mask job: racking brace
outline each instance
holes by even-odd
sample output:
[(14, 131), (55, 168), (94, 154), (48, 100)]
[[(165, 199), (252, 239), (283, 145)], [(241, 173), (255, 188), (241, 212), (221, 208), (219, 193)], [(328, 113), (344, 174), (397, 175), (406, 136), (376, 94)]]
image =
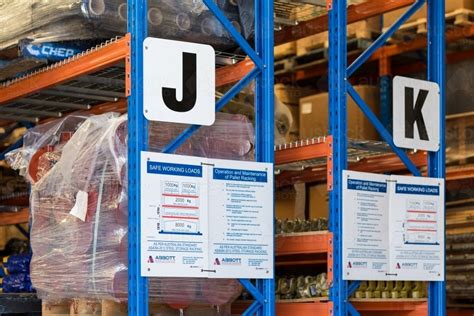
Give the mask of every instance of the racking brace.
[[(147, 0), (128, 0), (128, 28), (131, 35), (131, 89), (128, 101), (128, 140), (129, 152), (128, 156), (129, 184), (129, 298), (129, 315), (148, 315), (148, 291), (146, 278), (141, 276), (140, 261), (140, 155), (141, 151), (146, 150), (147, 138), (147, 122), (143, 114), (143, 42), (147, 35)], [(273, 1), (255, 0), (255, 49), (244, 39), (218, 7), (213, 0), (203, 0), (209, 9), (232, 36), (241, 49), (249, 56), (255, 66), (216, 103), (217, 112), (240, 91), (255, 79), (256, 85), (255, 115), (256, 143), (256, 160), (262, 162), (273, 162), (274, 153), (273, 140), (273, 115), (274, 111), (273, 98), (273, 83), (274, 79), (273, 68)], [(249, 280), (240, 280), (241, 284), (245, 287), (255, 300), (242, 315), (275, 315), (274, 292), (274, 279), (267, 280), (258, 280), (254, 283)], [(164, 153), (173, 153), (190, 136), (200, 127), (195, 125), (188, 127), (185, 131), (165, 147)]]

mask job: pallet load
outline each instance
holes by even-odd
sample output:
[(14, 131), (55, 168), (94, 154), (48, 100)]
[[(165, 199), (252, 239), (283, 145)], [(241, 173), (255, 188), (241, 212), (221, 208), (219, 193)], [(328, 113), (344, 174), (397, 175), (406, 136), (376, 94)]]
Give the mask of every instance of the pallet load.
[[(381, 29), (380, 20), (377, 16), (366, 20), (356, 22), (348, 25), (347, 28), (347, 36), (349, 40), (371, 40), (380, 33), (380, 27)], [(309, 36), (305, 38), (301, 39), (296, 42), (296, 55), (301, 56), (305, 55), (315, 50), (322, 49), (328, 49), (329, 45), (328, 38), (328, 31)]]
[[(108, 39), (114, 36), (126, 34), (127, 6), (125, 0), (54, 0), (50, 1), (28, 0), (26, 1), (8, 1), (0, 7), (0, 23), (4, 26), (0, 32), (0, 49), (8, 48), (24, 39), (31, 39), (37, 42), (94, 39)], [(210, 41), (210, 43), (223, 48), (235, 45), (228, 34), (202, 1), (196, 1), (148, 0), (148, 11), (149, 35), (164, 38), (203, 42)], [(241, 16), (248, 16), (248, 6), (240, 6), (234, 1), (222, 0), (217, 2), (237, 29), (243, 32), (249, 31), (248, 25), (242, 25)]]
[(299, 107), (298, 105), (300, 98), (313, 94), (315, 90), (310, 88), (297, 86), (285, 85), (280, 83), (275, 85), (275, 123), (276, 121), (275, 145), (278, 145), (292, 142), (299, 139)]
[[(33, 128), (25, 135), (23, 147), (8, 154), (8, 162), (23, 174), (31, 184), (30, 206), (32, 219), (31, 232), (31, 244), (33, 255), (31, 265), (31, 280), (39, 295), (45, 302), (76, 299), (126, 301), (128, 296), (127, 239), (128, 204), (127, 173), (127, 118), (113, 114), (105, 114), (97, 116), (72, 115), (60, 120)], [(149, 284), (151, 302), (166, 305), (173, 309), (183, 311), (196, 306), (218, 306), (222, 316), (228, 314), (229, 304), (240, 294), (241, 286), (237, 280), (184, 278), (151, 278)], [(237, 160), (253, 160), (254, 137), (252, 125), (245, 117), (238, 115), (219, 114), (216, 123), (210, 127), (202, 128), (178, 150), (178, 154)], [(152, 123), (149, 129), (149, 150), (161, 152), (162, 147), (182, 132), (182, 126), (174, 124)]]
[[(328, 135), (329, 129), (328, 121), (329, 101), (329, 93), (321, 93), (319, 94), (300, 99), (300, 139), (308, 139)], [(378, 140), (379, 136), (375, 129), (356, 104), (349, 96), (347, 106), (348, 137), (353, 139), (372, 140)], [(379, 95), (379, 89), (374, 86), (361, 85), (354, 88), (377, 116), (378, 113)]]
[[(0, 3), (0, 71), (0, 80), (5, 80), (25, 71), (56, 61), (65, 59), (117, 36), (123, 36), (127, 31), (127, 0), (24, 0), (20, 1), (8, 0)], [(167, 0), (148, 0), (148, 35), (153, 37), (210, 44), (218, 51), (235, 51), (237, 43), (202, 1), (188, 0), (183, 1)], [(248, 18), (253, 16), (253, 1), (218, 0), (217, 4), (235, 27), (245, 38), (253, 37), (253, 20)]]
[[(446, 7), (445, 11), (447, 20), (452, 21), (454, 25), (471, 25), (472, 18), (474, 15), (474, 0), (446, 0), (445, 3)], [(404, 25), (400, 26), (399, 32), (414, 30), (416, 34), (427, 34), (427, 9), (426, 4), (407, 20)], [(391, 26), (406, 10), (406, 8), (404, 8), (384, 14), (383, 19), (383, 29), (385, 30)]]

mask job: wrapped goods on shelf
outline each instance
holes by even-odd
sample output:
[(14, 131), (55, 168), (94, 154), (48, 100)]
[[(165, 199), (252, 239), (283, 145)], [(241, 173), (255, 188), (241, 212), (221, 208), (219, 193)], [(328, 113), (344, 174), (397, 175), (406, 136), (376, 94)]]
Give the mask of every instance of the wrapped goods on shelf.
[[(200, 129), (176, 151), (176, 154), (191, 155), (201, 157), (207, 157), (219, 159), (250, 160), (254, 160), (254, 139), (255, 137), (252, 123), (244, 115), (235, 115), (218, 113), (216, 122), (211, 128), (205, 127)], [(188, 126), (168, 123), (157, 123), (151, 122), (149, 128), (150, 135), (159, 135), (159, 137), (149, 137), (149, 149), (152, 151), (160, 152), (163, 148), (178, 136)]]
[(275, 96), (275, 145), (284, 144), (291, 141), (290, 138), (290, 132), (293, 125), (295, 119), (291, 110), (289, 106), (280, 101), (278, 97)]
[[(0, 49), (8, 48), (25, 39), (30, 39), (36, 42), (42, 42), (78, 40), (105, 39), (125, 34), (127, 30), (127, 9), (126, 0), (25, 0), (19, 1), (7, 0), (0, 3)], [(169, 0), (149, 0), (147, 18), (149, 26), (149, 35), (156, 37), (205, 43), (213, 45), (217, 50), (226, 50), (236, 47), (235, 42), (202, 1), (190, 0), (181, 1)], [(244, 5), (231, 0), (220, 0), (218, 4), (237, 30), (246, 34), (251, 34), (253, 27), (253, 20), (247, 17), (248, 6), (253, 7), (253, 1), (243, 1)]]
[(414, 282), (410, 281), (361, 281), (359, 286), (353, 295), (353, 298), (360, 299), (421, 299), (427, 297), (427, 283), (418, 281)]
[[(31, 279), (40, 297), (46, 300), (76, 298), (126, 300), (128, 291), (127, 282), (127, 237), (127, 125), (126, 117), (110, 113), (97, 116), (72, 115), (61, 120), (34, 128), (25, 135), (23, 147), (8, 154), (8, 160), (15, 169), (19, 169), (32, 184), (30, 200), (32, 220), (31, 233), (31, 243), (33, 254), (31, 265)], [(178, 150), (179, 154), (226, 159), (253, 160), (254, 134), (251, 122), (242, 115), (218, 114), (216, 123), (210, 127), (203, 127)], [(217, 279), (206, 279), (152, 278), (149, 283), (151, 301), (164, 303), (176, 309), (183, 309), (195, 304), (220, 305), (225, 306), (239, 295), (241, 288), (237, 280)], [(183, 130), (184, 126), (175, 124), (151, 123), (149, 129), (149, 150), (159, 151)]]
[(328, 229), (328, 220), (325, 218), (316, 218), (309, 220), (304, 220), (298, 218), (294, 219), (283, 219), (285, 220), (278, 219), (275, 224), (276, 234), (287, 234), (294, 233), (307, 232), (324, 231)]
[(277, 299), (286, 300), (307, 298), (323, 297), (327, 297), (328, 295), (329, 286), (326, 273), (322, 273), (316, 276), (282, 276), (277, 278), (276, 285), (275, 293)]

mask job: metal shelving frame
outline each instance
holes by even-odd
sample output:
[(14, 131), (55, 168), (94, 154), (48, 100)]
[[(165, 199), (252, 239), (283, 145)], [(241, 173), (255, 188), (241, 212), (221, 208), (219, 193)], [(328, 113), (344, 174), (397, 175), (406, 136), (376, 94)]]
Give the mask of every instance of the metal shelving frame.
[[(351, 96), (371, 122), (382, 137), (405, 164), (408, 170), (416, 176), (422, 175), (403, 150), (395, 146), (391, 134), (374, 114), (350, 84), (349, 77), (379, 49), (412, 14), (422, 7), (424, 0), (417, 0), (400, 18), (348, 67), (347, 62), (347, 13), (346, 0), (328, 1), (329, 17), (329, 85), (330, 133), (333, 139), (331, 153), (329, 157), (332, 167), (329, 172), (332, 179), (330, 194), (330, 230), (333, 234), (334, 241), (333, 260), (333, 285), (330, 292), (330, 298), (334, 305), (334, 316), (361, 315), (349, 301), (348, 297), (356, 290), (359, 282), (348, 282), (343, 280), (342, 273), (342, 242), (343, 238), (342, 223), (342, 171), (348, 168), (347, 149), (347, 93)], [(441, 142), (439, 152), (429, 154), (428, 176), (445, 178), (445, 128), (444, 124), (445, 114), (445, 102), (444, 98), (445, 80), (445, 22), (444, 18), (445, 4), (444, 0), (427, 0), (428, 10), (428, 80), (440, 84), (440, 94), (441, 110), (439, 114), (441, 119), (440, 136)], [(446, 316), (445, 286), (444, 282), (431, 282), (429, 289), (429, 316)]]
[[(128, 29), (131, 35), (131, 94), (129, 98), (128, 111), (129, 118), (128, 129), (129, 154), (128, 158), (129, 176), (129, 303), (129, 315), (148, 315), (148, 296), (147, 279), (141, 277), (140, 262), (140, 152), (147, 149), (147, 122), (143, 115), (143, 42), (147, 35), (146, 0), (128, 0)], [(216, 103), (216, 111), (220, 110), (227, 103), (243, 88), (249, 84), (252, 80), (256, 80), (256, 120), (256, 160), (263, 162), (273, 162), (274, 158), (273, 145), (273, 83), (274, 79), (273, 66), (273, 1), (255, 0), (255, 49), (243, 38), (212, 0), (203, 0), (210, 10), (228, 31), (241, 48), (250, 58), (255, 66)], [(275, 315), (274, 292), (274, 279), (267, 280), (257, 280), (255, 284), (248, 280), (240, 280), (241, 284), (251, 293), (255, 300), (243, 315)], [(200, 126), (190, 126), (179, 136), (165, 147), (164, 153), (172, 153), (190, 136), (197, 130)]]

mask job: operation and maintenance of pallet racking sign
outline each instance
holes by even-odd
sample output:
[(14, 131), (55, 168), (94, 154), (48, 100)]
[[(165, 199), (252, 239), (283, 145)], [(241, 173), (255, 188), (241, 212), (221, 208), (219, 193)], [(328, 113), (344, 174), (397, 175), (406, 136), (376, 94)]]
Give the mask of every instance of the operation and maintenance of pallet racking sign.
[(401, 176), (390, 176), (349, 171), (344, 171), (343, 178), (343, 229), (345, 233), (343, 241), (344, 280), (396, 280), (419, 281), (444, 281), (444, 269), (445, 265), (444, 250), (444, 179)]
[(273, 222), (273, 165), (269, 163), (261, 163), (212, 159), (147, 152), (142, 152), (141, 167), (141, 247), (142, 275), (148, 277), (198, 277), (221, 278), (246, 278), (269, 279), (273, 277), (273, 225), (268, 224)]

